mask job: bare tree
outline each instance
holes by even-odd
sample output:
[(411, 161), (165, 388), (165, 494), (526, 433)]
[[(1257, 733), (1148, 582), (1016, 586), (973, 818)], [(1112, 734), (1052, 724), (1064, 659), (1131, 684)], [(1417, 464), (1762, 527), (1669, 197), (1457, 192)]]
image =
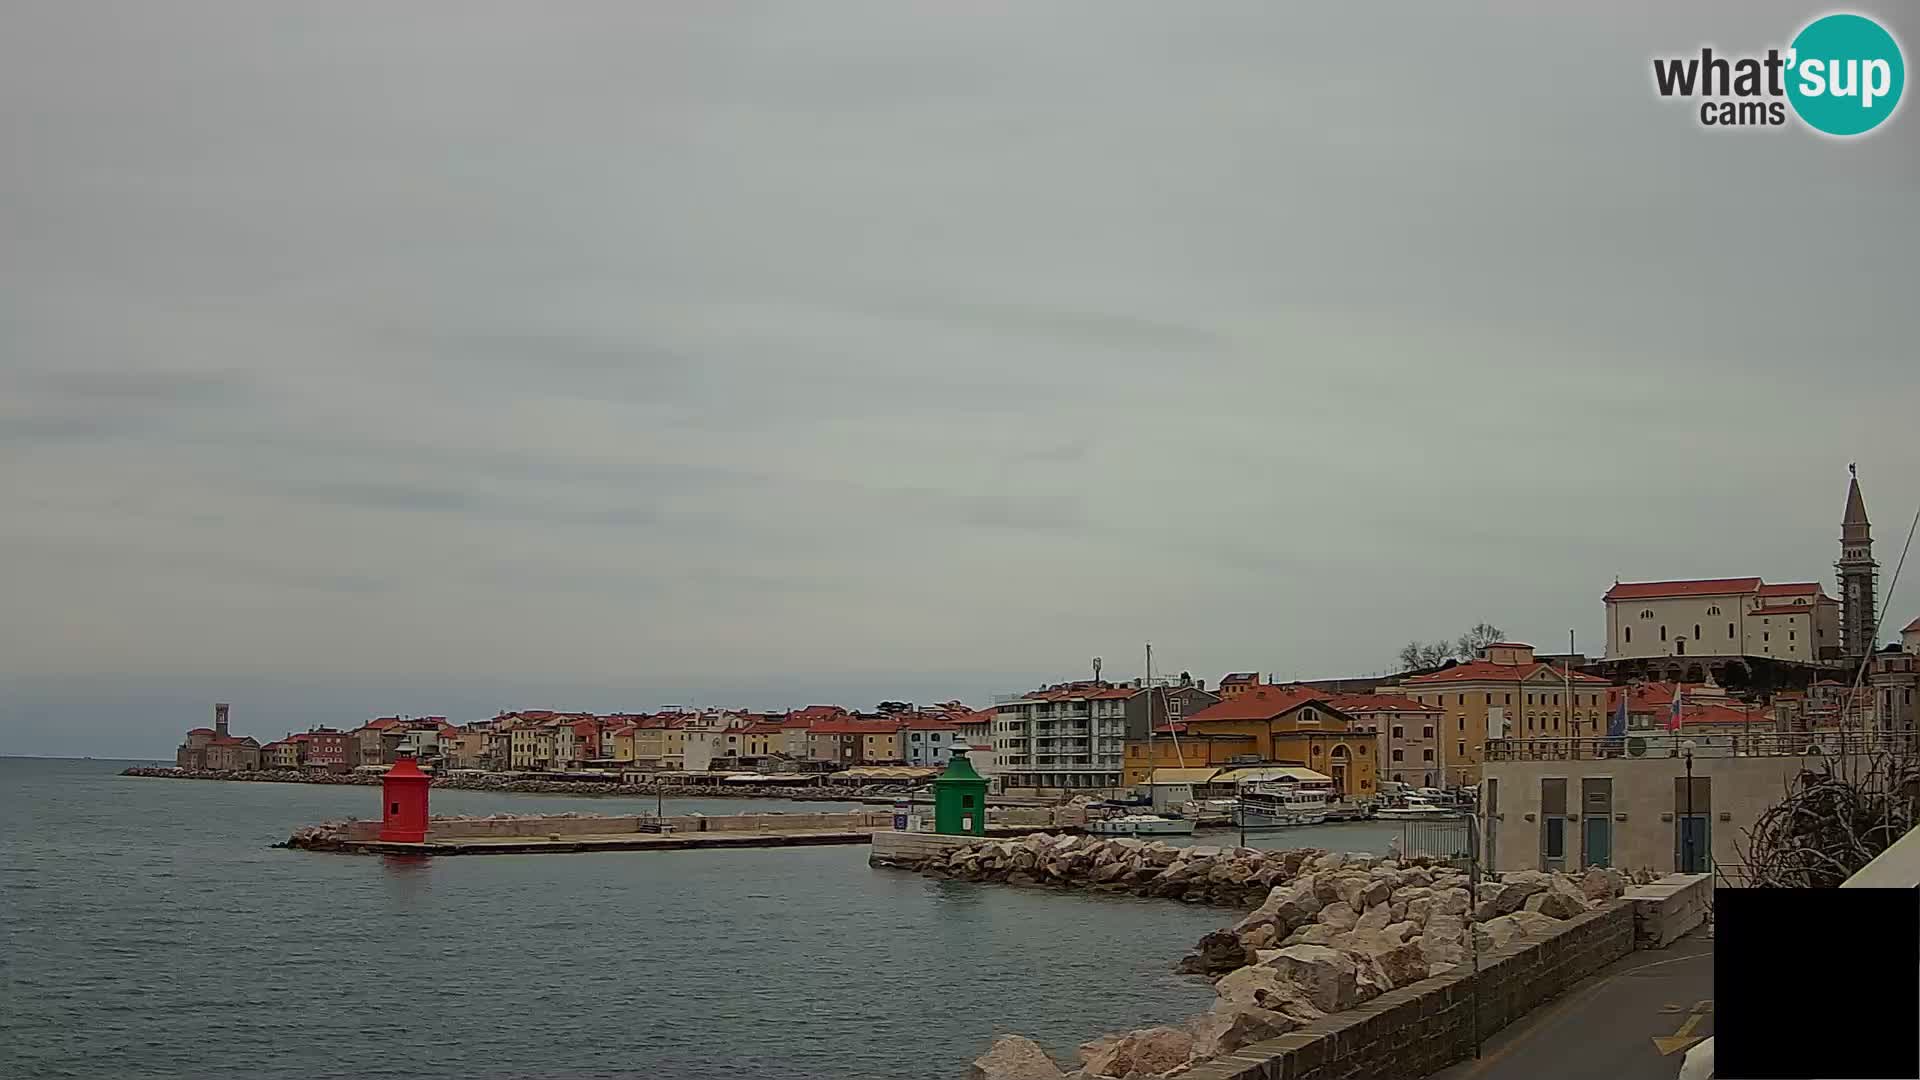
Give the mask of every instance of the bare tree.
[(1454, 646), (1444, 640), (1425, 643), (1415, 640), (1407, 643), (1399, 652), (1398, 659), (1402, 670), (1408, 670), (1440, 666), (1455, 657)]
[(1842, 754), (1822, 760), (1817, 770), (1804, 770), (1789, 781), (1783, 800), (1763, 812), (1742, 841), (1734, 840), (1735, 853), (1744, 865), (1746, 887), (1820, 888), (1837, 887), (1903, 835), (1916, 821), (1916, 788), (1920, 779), (1908, 746), (1883, 744), (1849, 754), (1843, 740)]
[(1414, 640), (1405, 644), (1396, 656), (1401, 670), (1408, 670), (1441, 666), (1450, 660), (1469, 660), (1487, 646), (1503, 639), (1504, 635), (1500, 628), (1482, 621), (1452, 641), (1436, 641), (1424, 643)]
[(1461, 659), (1471, 659), (1488, 646), (1505, 639), (1501, 629), (1487, 622), (1480, 622), (1470, 628), (1456, 640), (1454, 647), (1455, 655)]

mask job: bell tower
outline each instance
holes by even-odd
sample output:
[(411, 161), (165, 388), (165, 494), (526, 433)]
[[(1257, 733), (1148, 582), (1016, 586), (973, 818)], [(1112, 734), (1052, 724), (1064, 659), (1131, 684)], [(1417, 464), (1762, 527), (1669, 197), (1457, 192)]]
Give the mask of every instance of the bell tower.
[(1840, 641), (1843, 658), (1860, 661), (1873, 652), (1875, 645), (1877, 564), (1873, 558), (1871, 530), (1857, 478), (1857, 467), (1849, 464), (1850, 481), (1840, 537), (1841, 557), (1836, 563), (1840, 595)]

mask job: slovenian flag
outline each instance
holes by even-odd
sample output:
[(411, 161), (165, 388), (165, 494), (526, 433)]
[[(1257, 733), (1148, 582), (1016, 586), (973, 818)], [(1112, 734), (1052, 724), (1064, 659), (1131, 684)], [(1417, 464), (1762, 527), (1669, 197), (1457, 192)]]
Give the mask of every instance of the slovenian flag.
[(1677, 686), (1672, 703), (1671, 712), (1667, 727), (1670, 732), (1678, 732), (1682, 726), (1682, 716), (1684, 705), (1684, 690)]
[(1611, 739), (1619, 739), (1625, 737), (1628, 727), (1628, 701), (1630, 694), (1630, 688), (1625, 687), (1621, 689), (1619, 703), (1614, 715), (1610, 718), (1606, 734)]

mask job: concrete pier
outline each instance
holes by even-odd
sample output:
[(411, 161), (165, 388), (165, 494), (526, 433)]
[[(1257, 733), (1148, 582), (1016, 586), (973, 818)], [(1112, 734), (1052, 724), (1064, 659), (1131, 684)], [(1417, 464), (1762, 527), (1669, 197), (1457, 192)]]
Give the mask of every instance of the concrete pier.
[[(883, 836), (887, 845), (933, 843), (948, 840), (978, 839), (894, 832), (891, 812), (858, 811), (827, 813), (648, 816), (546, 816), (431, 819), (425, 840), (415, 843), (382, 841), (379, 821), (356, 821), (299, 829), (284, 846), (307, 850), (365, 854), (442, 856), (484, 854), (571, 853), (598, 851), (651, 851), (868, 844)], [(1034, 830), (1035, 826), (998, 825), (989, 828), (990, 835), (1019, 836)]]

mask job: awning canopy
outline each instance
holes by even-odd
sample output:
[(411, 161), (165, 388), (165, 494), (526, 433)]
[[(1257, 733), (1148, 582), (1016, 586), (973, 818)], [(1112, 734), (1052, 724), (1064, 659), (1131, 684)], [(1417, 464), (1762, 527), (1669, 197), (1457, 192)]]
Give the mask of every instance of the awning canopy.
[(1332, 777), (1314, 770), (1298, 766), (1251, 766), (1223, 771), (1213, 782), (1220, 783), (1240, 784), (1256, 782), (1293, 781), (1305, 784), (1332, 784)]
[(1216, 777), (1222, 770), (1216, 767), (1190, 767), (1186, 768), (1157, 768), (1152, 771), (1149, 783), (1155, 785), (1188, 785), (1214, 782)]
[(833, 778), (855, 780), (907, 780), (930, 779), (940, 776), (944, 770), (937, 768), (902, 766), (859, 766), (831, 774)]

